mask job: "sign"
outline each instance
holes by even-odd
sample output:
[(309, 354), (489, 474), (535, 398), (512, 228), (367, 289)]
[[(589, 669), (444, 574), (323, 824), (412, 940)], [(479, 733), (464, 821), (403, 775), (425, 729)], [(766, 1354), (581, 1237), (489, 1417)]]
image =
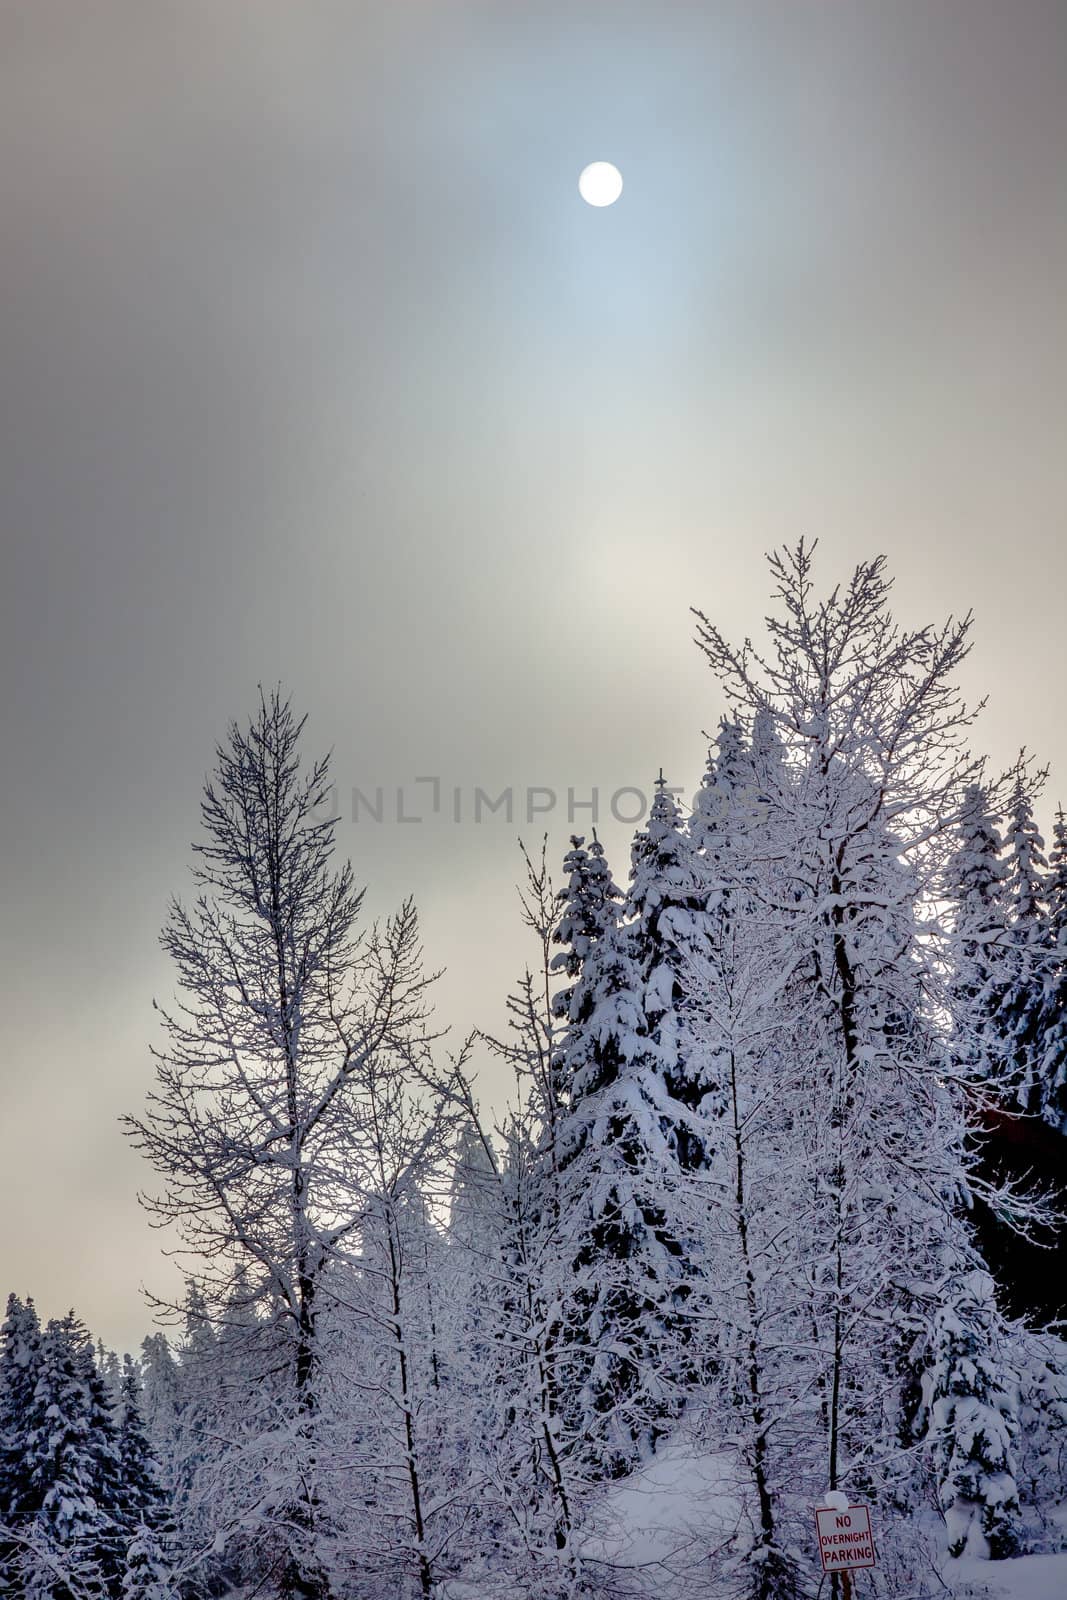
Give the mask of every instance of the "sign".
[(817, 1508), (815, 1515), (823, 1572), (828, 1573), (876, 1567), (876, 1559), (868, 1507), (864, 1505), (850, 1505), (845, 1509), (835, 1508)]

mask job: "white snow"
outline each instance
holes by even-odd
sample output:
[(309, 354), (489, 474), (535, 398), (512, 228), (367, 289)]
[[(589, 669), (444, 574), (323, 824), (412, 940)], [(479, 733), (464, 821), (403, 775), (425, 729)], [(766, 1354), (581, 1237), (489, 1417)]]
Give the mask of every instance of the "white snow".
[(1037, 1554), (997, 1562), (966, 1557), (946, 1563), (940, 1576), (956, 1593), (976, 1590), (987, 1593), (992, 1600), (1063, 1600), (1067, 1595), (1067, 1551), (1054, 1554)]
[(683, 1442), (664, 1448), (649, 1465), (609, 1491), (594, 1524), (594, 1532), (583, 1541), (582, 1554), (588, 1559), (607, 1562), (618, 1568), (634, 1570), (656, 1563), (671, 1563), (685, 1553), (702, 1557), (729, 1544), (744, 1519), (736, 1488), (737, 1470), (731, 1453), (701, 1454)]

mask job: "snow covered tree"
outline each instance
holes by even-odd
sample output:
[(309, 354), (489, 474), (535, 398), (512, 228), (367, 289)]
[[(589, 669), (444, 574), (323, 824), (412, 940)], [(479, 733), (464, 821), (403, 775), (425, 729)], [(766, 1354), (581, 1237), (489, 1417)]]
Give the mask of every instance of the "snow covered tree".
[(113, 1591), (121, 1576), (126, 1519), (125, 1492), (116, 1416), (110, 1385), (104, 1372), (97, 1366), (90, 1337), (82, 1325), (75, 1320), (72, 1325), (72, 1333), (87, 1401), (88, 1444), (92, 1466), (92, 1490), (96, 1506), (101, 1515), (101, 1531), (95, 1553), (109, 1590)]
[(27, 1415), (26, 1469), (36, 1510), (26, 1532), (30, 1537), (22, 1557), (22, 1579), (28, 1594), (54, 1595), (57, 1600), (73, 1600), (70, 1585), (57, 1585), (57, 1568), (68, 1572), (83, 1594), (105, 1596), (113, 1573), (114, 1549), (120, 1533), (106, 1503), (113, 1499), (114, 1435), (102, 1424), (97, 1397), (87, 1380), (93, 1351), (83, 1327), (72, 1315), (48, 1323), (41, 1341), (40, 1372)]
[(324, 1275), (365, 1214), (363, 1124), (354, 1102), (360, 1088), (386, 1058), (411, 1062), (423, 1035), (427, 979), (421, 970), (416, 917), (410, 902), (383, 926), (357, 933), (362, 896), (354, 887), (350, 865), (334, 868), (327, 760), (301, 770), (299, 743), (304, 725), (278, 691), (264, 697), (247, 727), (233, 724), (201, 803), (205, 839), (196, 846), (198, 896), (191, 906), (173, 903), (161, 940), (175, 964), (183, 999), (162, 1013), (167, 1043), (156, 1054), (157, 1084), (144, 1117), (127, 1119), (128, 1132), (165, 1180), (165, 1190), (149, 1203), (157, 1219), (177, 1224), (185, 1247), (203, 1263), (204, 1290), (215, 1312), (225, 1305), (242, 1262), (285, 1351), (287, 1397), (276, 1420), (290, 1439), (291, 1499), (276, 1515), (289, 1547), (280, 1582), (284, 1593), (320, 1600), (329, 1587), (313, 1556), (319, 1475), (314, 1441), (319, 1373), (318, 1294)]
[[(483, 1036), (492, 1053), (512, 1069), (518, 1102), (492, 1136), (483, 1124), (469, 1086), (460, 1094), (466, 1116), (464, 1149), (469, 1152), (455, 1243), (474, 1280), (468, 1294), (477, 1306), (484, 1294), (493, 1310), (484, 1322), (479, 1314), (467, 1325), (476, 1342), (466, 1347), (482, 1380), (481, 1440), (475, 1463), (491, 1488), (482, 1512), (482, 1538), (518, 1593), (529, 1586), (530, 1572), (537, 1571), (545, 1592), (581, 1592), (581, 1564), (576, 1547), (584, 1487), (579, 1438), (563, 1413), (576, 1374), (570, 1332), (561, 1319), (562, 1144), (577, 1057), (567, 1054), (569, 1003), (586, 957), (596, 940), (617, 923), (620, 898), (595, 835), (590, 848), (576, 835), (565, 859), (567, 887), (555, 894), (543, 852), (536, 862), (523, 850), (528, 875), (520, 896), (524, 925), (533, 936), (538, 956), (508, 999), (508, 1031), (505, 1039)], [(553, 974), (561, 970), (572, 982), (553, 996)]]
[[(979, 1181), (966, 1140), (966, 1114), (975, 1086), (953, 1067), (939, 1029), (947, 1004), (938, 912), (959, 817), (982, 770), (963, 744), (974, 715), (961, 703), (953, 678), (968, 649), (969, 620), (907, 631), (891, 618), (883, 559), (860, 564), (848, 584), (819, 601), (813, 593), (812, 551), (804, 545), (770, 558), (781, 611), (768, 619), (771, 650), (761, 657), (749, 643), (736, 650), (716, 626), (699, 617), (699, 642), (728, 695), (733, 716), (751, 727), (762, 713), (779, 735), (786, 780), (767, 823), (783, 886), (766, 908), (777, 926), (785, 999), (781, 1037), (806, 1079), (808, 1108), (792, 1129), (794, 1145), (811, 1177), (808, 1223), (814, 1246), (806, 1277), (812, 1286), (809, 1358), (825, 1426), (823, 1463), (812, 1492), (846, 1483), (882, 1495), (892, 1487), (877, 1464), (900, 1419), (903, 1404), (898, 1342), (904, 1328), (929, 1349), (938, 1317), (952, 1312), (951, 1287), (981, 1267), (964, 1214)], [(975, 1060), (975, 1039), (956, 1040), (957, 1060)], [(990, 1360), (1003, 1356), (1002, 1328), (989, 1341)], [(940, 1296), (923, 1288), (933, 1280), (945, 1286)]]
[(159, 1523), (164, 1513), (164, 1495), (159, 1481), (157, 1465), (149, 1442), (141, 1407), (142, 1390), (139, 1375), (131, 1356), (124, 1356), (120, 1397), (120, 1418), (118, 1440), (118, 1455), (122, 1502), (122, 1522), (127, 1528)]
[(1033, 1058), (1033, 1079), (1028, 1109), (1040, 1116), (1051, 1127), (1067, 1137), (1067, 822), (1063, 810), (1059, 809), (1056, 816), (1045, 889), (1047, 897), (1047, 935), (1044, 953), (1044, 979), (1041, 989)]
[(173, 1515), (179, 1549), (187, 1558), (210, 1547), (220, 1527), (219, 1456), (224, 1448), (226, 1417), (217, 1333), (198, 1283), (188, 1281), (183, 1308), (184, 1332), (173, 1350), (163, 1334), (151, 1335), (143, 1344), (144, 1410), (151, 1447)]
[(695, 1115), (679, 1122), (671, 1132), (676, 1161), (682, 1172), (705, 1166), (708, 1156), (698, 1129), (704, 1118), (723, 1106), (722, 1086), (699, 1069), (693, 1033), (701, 1018), (702, 993), (693, 973), (707, 947), (712, 931), (708, 916), (709, 884), (692, 833), (684, 827), (681, 812), (660, 774), (647, 826), (634, 841), (632, 873), (625, 914), (632, 928), (641, 969), (643, 1024), (657, 1053), (659, 1069), (670, 1097)]
[(157, 1535), (149, 1523), (141, 1523), (135, 1529), (126, 1549), (125, 1567), (120, 1600), (179, 1600), (179, 1588), (166, 1554)]
[(96, 1346), (96, 1367), (106, 1385), (109, 1397), (113, 1406), (120, 1404), (122, 1387), (123, 1367), (117, 1352), (106, 1348), (102, 1339), (98, 1339)]
[[(644, 1006), (649, 965), (638, 921), (612, 928), (604, 916), (605, 932), (587, 946), (566, 1002), (568, 1027), (561, 1049), (569, 1091), (559, 1139), (561, 1305), (564, 1336), (575, 1354), (565, 1403), (571, 1426), (585, 1438), (590, 1472), (619, 1476), (652, 1448), (679, 1404), (677, 1381), (681, 1365), (676, 1311), (686, 1292), (690, 1268), (682, 1257), (684, 1228), (675, 1199), (680, 1129), (692, 1127), (688, 1108), (670, 1093), (663, 1068), (663, 1055)], [(560, 923), (573, 932), (583, 925), (576, 915)], [(584, 875), (572, 871), (571, 886), (584, 890)]]
[[(1000, 1185), (1011, 1183), (1019, 1193), (1056, 1195), (1062, 1156), (1054, 1136), (1039, 1124), (1049, 1079), (1055, 1080), (1055, 1036), (1062, 1027), (1054, 992), (1058, 964), (1054, 929), (1055, 869), (1045, 875), (1042, 842), (1034, 821), (1031, 795), (1034, 781), (1027, 762), (1021, 757), (1005, 786), (1006, 837), (1001, 841), (997, 819), (983, 790), (976, 787), (966, 796), (959, 821), (957, 847), (949, 868), (951, 937), (945, 950), (949, 969), (948, 1008), (955, 1020), (954, 1053), (961, 1069), (977, 1081), (968, 1112), (978, 1177)], [(988, 1205), (979, 1191), (974, 1197), (973, 1215), (984, 1258), (995, 1276), (1002, 1303), (1011, 1313), (1040, 1321), (1059, 1315), (1063, 1304), (1055, 1288), (1060, 1263), (1049, 1259), (1046, 1247), (1054, 1240), (1045, 1228), (1033, 1243), (1021, 1239), (1005, 1208)]]
[(432, 1526), (433, 1470), (431, 1350), (422, 1321), (419, 1293), (427, 1288), (415, 1265), (420, 1251), (409, 1248), (407, 1208), (398, 1193), (386, 1191), (364, 1227), (361, 1272), (369, 1286), (361, 1300), (362, 1313), (374, 1316), (376, 1337), (361, 1339), (360, 1388), (367, 1410), (352, 1468), (366, 1512), (355, 1535), (354, 1559), (359, 1570), (380, 1580), (391, 1571), (404, 1590), (432, 1596), (437, 1576), (435, 1553), (444, 1540), (439, 1526)]
[(569, 982), (549, 996), (548, 1012), (566, 1025), (566, 1036), (560, 1040), (557, 1097), (560, 1105), (568, 1103), (585, 1044), (581, 1028), (592, 1000), (588, 989), (578, 990), (584, 965), (600, 940), (617, 930), (623, 914), (623, 893), (614, 882), (601, 843), (594, 834), (588, 848), (584, 836), (572, 836), (562, 864), (566, 884), (557, 894), (558, 920), (550, 934), (552, 943), (562, 948), (547, 961), (549, 973), (562, 973)]
[(1002, 1051), (994, 1023), (1010, 935), (1002, 841), (986, 790), (978, 782), (967, 786), (960, 805), (957, 827), (957, 845), (945, 876), (951, 900), (953, 924), (950, 950), (951, 980), (949, 997), (956, 1037), (955, 1054), (964, 1053), (960, 1064), (971, 1074), (999, 1083), (1003, 1081)]
[(1014, 1445), (1017, 1467), (1016, 1475), (1021, 1500), (1040, 1516), (1047, 1510), (1049, 1485), (1067, 1480), (1067, 1353), (1063, 1341), (1050, 1334), (1016, 1327), (1012, 1348), (1013, 1363), (1019, 1395), (1018, 1430)]
[(809, 1095), (804, 1061), (793, 1048), (790, 929), (774, 916), (775, 900), (784, 892), (768, 817), (783, 804), (785, 769), (773, 758), (776, 743), (763, 723), (750, 749), (737, 722), (727, 722), (711, 755), (690, 823), (703, 875), (705, 937), (688, 952), (688, 986), (699, 1001), (692, 1015), (693, 1057), (717, 1091), (704, 1102), (710, 1182), (706, 1191), (702, 1278), (690, 1309), (708, 1352), (709, 1395), (717, 1441), (730, 1440), (740, 1469), (738, 1491), (749, 1523), (731, 1548), (726, 1572), (731, 1590), (761, 1600), (786, 1600), (798, 1591), (798, 1566), (786, 1504), (788, 1487), (804, 1474), (803, 1446), (819, 1429), (807, 1398), (813, 1385), (810, 1367), (796, 1359), (802, 1289), (812, 1266), (807, 1220), (811, 1163), (795, 1132), (804, 1125)]
[(455, 1393), (464, 1394), (472, 1416), (481, 1404), (493, 1364), (493, 1350), (500, 1310), (498, 1301), (501, 1222), (497, 1170), (491, 1143), (471, 1121), (460, 1128), (451, 1180), (446, 1251), (441, 1258), (437, 1290), (443, 1302), (437, 1319), (445, 1384)]
[(732, 1581), (756, 1600), (785, 1600), (797, 1590), (796, 1560), (786, 1530), (785, 1489), (797, 1476), (797, 1428), (810, 1437), (818, 1425), (800, 1400), (813, 1375), (794, 1359), (792, 1346), (799, 1345), (794, 1308), (810, 1260), (803, 1229), (805, 1172), (791, 1138), (802, 1090), (789, 1053), (774, 1050), (781, 994), (773, 944), (752, 942), (753, 921), (728, 911), (723, 902), (719, 935), (694, 970), (705, 978), (704, 1048), (723, 1087), (724, 1110), (709, 1146), (721, 1179), (710, 1192), (703, 1249), (706, 1281), (689, 1314), (701, 1320), (709, 1350), (710, 1392), (720, 1399), (728, 1421), (725, 1429), (743, 1469), (742, 1499), (751, 1499), (752, 1535), (733, 1552)]
[[(39, 1321), (32, 1298), (23, 1303), (13, 1292), (8, 1297), (6, 1318), (0, 1333), (0, 1517), (0, 1526), (15, 1529), (32, 1519), (40, 1504), (40, 1491), (32, 1479), (29, 1464), (29, 1430), (31, 1403), (40, 1377), (41, 1361), (41, 1335)], [(0, 1534), (0, 1593), (10, 1593), (16, 1580), (18, 1548)]]
[(997, 998), (992, 1024), (1003, 1054), (1002, 1073), (1020, 1108), (1028, 1111), (1039, 1107), (1038, 1066), (1045, 985), (1048, 973), (1048, 927), (1046, 915), (1043, 841), (1034, 820), (1031, 796), (1020, 768), (1011, 797), (1005, 841), (1006, 848), (1005, 903), (1010, 938), (1006, 954), (1006, 973)]
[(170, 1344), (163, 1333), (154, 1333), (143, 1339), (139, 1364), (142, 1386), (142, 1408), (145, 1427), (153, 1458), (160, 1466), (164, 1487), (173, 1485), (173, 1463), (176, 1456), (181, 1402), (179, 1370)]
[(987, 1273), (975, 1269), (942, 1291), (936, 1313), (932, 1360), (924, 1381), (930, 1390), (931, 1435), (938, 1449), (940, 1498), (948, 1530), (950, 1555), (1001, 1559), (1018, 1553), (1019, 1496), (1015, 1478), (1014, 1451), (1018, 1425), (1015, 1403), (1005, 1379), (1003, 1356), (995, 1349), (998, 1335), (992, 1282)]

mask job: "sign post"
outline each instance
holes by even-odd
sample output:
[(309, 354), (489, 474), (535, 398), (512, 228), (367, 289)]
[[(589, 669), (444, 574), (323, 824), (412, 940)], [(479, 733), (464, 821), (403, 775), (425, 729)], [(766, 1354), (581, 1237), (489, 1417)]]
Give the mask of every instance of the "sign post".
[(851, 1574), (854, 1570), (874, 1568), (877, 1564), (869, 1511), (866, 1505), (848, 1503), (845, 1495), (834, 1492), (831, 1506), (817, 1508), (815, 1512), (816, 1526), (823, 1573), (841, 1574), (843, 1600), (852, 1600)]

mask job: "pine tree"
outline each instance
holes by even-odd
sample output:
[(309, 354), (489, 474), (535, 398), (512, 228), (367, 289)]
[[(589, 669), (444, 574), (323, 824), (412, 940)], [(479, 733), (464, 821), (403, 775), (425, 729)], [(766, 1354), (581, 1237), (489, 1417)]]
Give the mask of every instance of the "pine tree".
[(1014, 1399), (1004, 1381), (1003, 1364), (994, 1347), (998, 1336), (992, 1280), (978, 1269), (944, 1286), (936, 1314), (932, 1358), (926, 1381), (930, 1390), (931, 1435), (938, 1447), (940, 1496), (948, 1530), (950, 1555), (1002, 1559), (1018, 1552), (1019, 1497), (1015, 1477), (1014, 1451), (1018, 1428)]
[[(166, 1480), (183, 1549), (189, 1552), (209, 1546), (219, 1529), (220, 1499), (216, 1487), (225, 1412), (217, 1333), (198, 1283), (187, 1281), (183, 1310), (185, 1328), (175, 1356), (162, 1357), (160, 1367), (169, 1433), (164, 1432)], [(176, 1383), (176, 1395), (170, 1389)]]
[(40, 1325), (32, 1298), (24, 1304), (13, 1292), (8, 1298), (6, 1319), (0, 1332), (0, 1488), (0, 1521), (13, 1527), (33, 1514), (36, 1508), (26, 1472), (27, 1434), (30, 1405), (40, 1375), (41, 1347)]
[[(743, 810), (755, 803), (757, 782), (752, 753), (747, 750), (744, 726), (736, 719), (722, 718), (718, 737), (709, 749), (705, 769), (689, 822), (689, 832), (695, 846), (704, 858), (712, 862), (716, 859), (720, 841), (736, 829)], [(760, 740), (769, 740), (770, 734), (764, 720), (758, 726)]]
[(584, 836), (573, 836), (562, 866), (567, 885), (558, 893), (559, 918), (552, 936), (554, 943), (563, 947), (550, 961), (550, 971), (563, 973), (569, 982), (551, 996), (551, 1010), (566, 1026), (566, 1035), (557, 1056), (556, 1097), (561, 1106), (570, 1102), (575, 1074), (580, 1070), (589, 1042), (582, 1030), (593, 1004), (592, 988), (580, 984), (583, 967), (600, 940), (617, 930), (623, 911), (623, 895), (611, 876), (602, 845), (595, 835), (587, 849)]
[(1048, 909), (1048, 934), (1034, 1070), (1034, 1091), (1032, 1108), (1053, 1128), (1067, 1137), (1067, 818), (1061, 808), (1056, 816), (1046, 889)]
[(1047, 1514), (1049, 1485), (1062, 1481), (1067, 1460), (1067, 1352), (1062, 1341), (1053, 1335), (1017, 1327), (1012, 1349), (1020, 1399), (1017, 1437), (1014, 1442), (1018, 1468), (1016, 1475), (1022, 1501), (1043, 1517)]
[(159, 1481), (157, 1468), (142, 1414), (140, 1377), (131, 1356), (124, 1356), (120, 1399), (121, 1413), (118, 1442), (118, 1453), (122, 1500), (121, 1507), (123, 1525), (129, 1530), (144, 1524), (155, 1526), (161, 1521), (164, 1507), (164, 1496)]
[[(570, 1097), (560, 1133), (560, 1294), (567, 1340), (573, 1348), (575, 1369), (568, 1379), (570, 1426), (585, 1437), (590, 1471), (619, 1476), (653, 1447), (677, 1405), (676, 1380), (680, 1365), (674, 1310), (687, 1288), (688, 1267), (682, 1256), (680, 1213), (671, 1214), (672, 1174), (677, 1172), (678, 1129), (692, 1124), (687, 1108), (670, 1094), (645, 1006), (647, 976), (638, 924), (605, 929), (583, 952), (579, 977), (567, 995), (568, 1027), (562, 1049)], [(560, 927), (582, 927), (578, 919)]]
[(451, 1129), (440, 1128), (441, 1144), (435, 1136), (430, 1124), (415, 1116), (398, 1143), (387, 1137), (381, 1146), (378, 1197), (364, 1217), (357, 1273), (352, 1283), (354, 1365), (349, 1369), (362, 1402), (352, 1421), (358, 1431), (347, 1452), (350, 1464), (346, 1498), (360, 1502), (361, 1514), (344, 1532), (344, 1559), (369, 1579), (386, 1575), (431, 1600), (444, 1573), (443, 1551), (459, 1556), (463, 1494), (456, 1492), (466, 1480), (453, 1443), (461, 1410), (442, 1385), (426, 1264), (431, 1246), (427, 1236), (432, 1227), (417, 1176), (429, 1177)]
[[(641, 969), (643, 1025), (658, 1056), (658, 1068), (670, 1097), (692, 1114), (671, 1130), (675, 1159), (683, 1173), (701, 1169), (708, 1163), (701, 1130), (705, 1118), (723, 1109), (723, 1086), (699, 1068), (693, 1032), (702, 1022), (700, 985), (694, 974), (712, 936), (708, 915), (709, 892), (706, 865), (698, 856), (692, 833), (684, 827), (680, 810), (660, 776), (646, 829), (634, 840), (632, 876), (626, 906)], [(710, 1058), (704, 1053), (700, 1059), (705, 1065)]]
[(124, 1486), (115, 1406), (108, 1380), (95, 1361), (91, 1339), (80, 1324), (76, 1324), (74, 1335), (88, 1404), (88, 1435), (92, 1464), (92, 1486), (95, 1502), (102, 1518), (101, 1533), (96, 1550), (96, 1556), (109, 1588), (113, 1589), (121, 1577), (124, 1540)]
[(96, 1367), (106, 1385), (112, 1405), (117, 1407), (121, 1402), (123, 1367), (117, 1352), (105, 1348), (102, 1338), (97, 1340), (96, 1349)]
[[(32, 1298), (23, 1303), (13, 1292), (8, 1297), (6, 1318), (0, 1333), (0, 1517), (0, 1525), (17, 1530), (33, 1519), (40, 1505), (41, 1495), (29, 1472), (29, 1429), (31, 1405), (41, 1371), (41, 1336), (39, 1322)], [(0, 1537), (0, 1594), (14, 1594), (18, 1581), (18, 1545)]]
[(179, 1589), (166, 1555), (158, 1536), (150, 1523), (142, 1523), (136, 1526), (126, 1548), (125, 1567), (121, 1591), (121, 1600), (179, 1600)]
[(1044, 842), (1034, 821), (1031, 796), (1019, 770), (1011, 798), (1006, 836), (1005, 906), (1010, 937), (1007, 953), (1007, 972), (996, 1001), (992, 1023), (1003, 1053), (1002, 1073), (1021, 1109), (1028, 1111), (1040, 1110), (1039, 1061), (1045, 987), (1048, 974), (1048, 929), (1046, 901)]
[(1003, 1054), (994, 1019), (1004, 979), (1009, 933), (1005, 866), (1002, 859), (1003, 842), (984, 787), (972, 783), (963, 794), (957, 827), (958, 843), (946, 875), (953, 910), (951, 1006), (956, 1036), (956, 1054), (964, 1056), (960, 1064), (972, 1074), (998, 1084), (1003, 1081)]
[(451, 1184), (448, 1229), (449, 1246), (441, 1270), (445, 1304), (441, 1311), (442, 1359), (446, 1368), (457, 1367), (445, 1378), (456, 1390), (467, 1390), (472, 1404), (488, 1380), (498, 1309), (498, 1265), (501, 1246), (499, 1182), (492, 1144), (472, 1122), (460, 1129)]
[(54, 1592), (59, 1600), (71, 1600), (66, 1586), (55, 1587), (54, 1556), (76, 1579), (86, 1594), (106, 1594), (117, 1527), (97, 1498), (102, 1490), (109, 1499), (108, 1459), (113, 1440), (101, 1426), (98, 1397), (87, 1380), (93, 1356), (84, 1328), (71, 1313), (63, 1319), (49, 1321), (41, 1342), (41, 1372), (28, 1410), (27, 1465), (32, 1493), (39, 1505), (29, 1530), (37, 1547), (25, 1557), (24, 1574), (28, 1592)]
[(164, 1484), (173, 1487), (181, 1402), (179, 1370), (170, 1345), (164, 1333), (147, 1335), (142, 1342), (140, 1364), (142, 1387), (142, 1407), (145, 1426), (153, 1457), (160, 1465)]

